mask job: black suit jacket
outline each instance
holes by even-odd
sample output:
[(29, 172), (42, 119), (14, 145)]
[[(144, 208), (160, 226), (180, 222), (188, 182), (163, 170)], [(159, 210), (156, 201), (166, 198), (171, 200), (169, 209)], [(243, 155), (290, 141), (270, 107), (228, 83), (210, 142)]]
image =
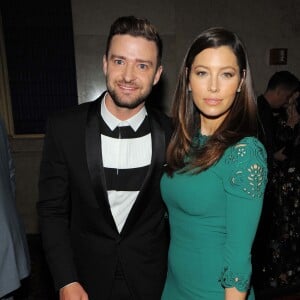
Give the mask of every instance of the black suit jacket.
[(120, 262), (128, 285), (135, 299), (155, 300), (160, 298), (166, 275), (167, 253), (169, 240), (168, 223), (166, 216), (166, 210), (161, 198), (160, 189), (160, 181), (165, 161), (166, 147), (171, 134), (170, 120), (164, 114), (147, 109), (150, 123), (152, 140), (152, 158), (151, 163), (138, 197), (121, 232), (118, 232), (110, 210), (107, 193), (101, 153), (101, 143), (99, 125), (100, 103), (103, 96), (93, 102), (82, 104), (68, 111), (60, 113), (49, 119), (44, 145), (43, 157), (41, 162), (39, 188), (40, 198), (37, 206), (45, 252), (55, 284), (57, 289), (73, 281), (79, 281), (83, 286), (89, 295), (89, 300), (109, 299), (117, 263)]
[(264, 145), (267, 152), (268, 158), (268, 165), (269, 171), (272, 167), (273, 155), (275, 151), (274, 142), (275, 136), (274, 127), (275, 127), (273, 114), (272, 109), (268, 102), (263, 95), (260, 95), (257, 100), (257, 106), (259, 119), (258, 136), (260, 140), (263, 144)]

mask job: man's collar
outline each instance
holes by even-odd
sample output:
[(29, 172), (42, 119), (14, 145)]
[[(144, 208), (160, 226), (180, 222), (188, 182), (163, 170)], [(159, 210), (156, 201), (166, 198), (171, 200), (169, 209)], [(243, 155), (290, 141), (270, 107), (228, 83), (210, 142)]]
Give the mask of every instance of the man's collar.
[(130, 118), (124, 121), (120, 120), (111, 113), (107, 108), (105, 102), (106, 97), (106, 93), (102, 100), (101, 105), (101, 115), (103, 119), (108, 126), (112, 131), (117, 127), (120, 126), (120, 127), (125, 126), (131, 126), (131, 128), (136, 132), (144, 120), (147, 113), (145, 106), (136, 114)]

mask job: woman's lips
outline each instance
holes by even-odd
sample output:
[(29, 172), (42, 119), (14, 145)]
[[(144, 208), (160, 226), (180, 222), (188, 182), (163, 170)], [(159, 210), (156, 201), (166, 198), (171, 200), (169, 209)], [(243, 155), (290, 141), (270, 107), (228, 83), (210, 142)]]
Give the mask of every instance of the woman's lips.
[(207, 103), (209, 105), (218, 105), (222, 100), (223, 99), (215, 98), (204, 98), (205, 103)]

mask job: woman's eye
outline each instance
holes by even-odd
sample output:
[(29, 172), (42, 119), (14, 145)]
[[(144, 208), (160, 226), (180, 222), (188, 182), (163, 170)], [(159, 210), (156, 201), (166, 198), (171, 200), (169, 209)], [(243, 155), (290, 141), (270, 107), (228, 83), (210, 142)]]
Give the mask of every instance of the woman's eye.
[(196, 72), (197, 75), (198, 76), (202, 77), (206, 75), (206, 72), (204, 71), (200, 71)]
[(225, 72), (224, 74), (223, 72), (223, 76), (226, 78), (232, 78), (233, 76), (233, 74), (229, 72)]

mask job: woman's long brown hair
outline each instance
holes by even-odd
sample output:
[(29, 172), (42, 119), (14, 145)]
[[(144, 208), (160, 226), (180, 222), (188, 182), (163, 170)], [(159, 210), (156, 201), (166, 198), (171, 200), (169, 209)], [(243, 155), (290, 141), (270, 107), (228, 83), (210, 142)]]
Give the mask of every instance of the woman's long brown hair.
[[(187, 52), (180, 70), (174, 97), (172, 111), (172, 115), (174, 122), (174, 132), (167, 151), (168, 174), (172, 175), (174, 171), (181, 170), (181, 172), (192, 170), (196, 173), (200, 172), (208, 168), (220, 159), (226, 149), (237, 142), (245, 136), (256, 136), (257, 121), (256, 102), (252, 85), (251, 75), (247, 56), (244, 45), (236, 34), (223, 28), (210, 28), (199, 35), (194, 41)], [(200, 129), (200, 123), (199, 112), (193, 101), (191, 94), (188, 90), (189, 77), (192, 64), (196, 56), (202, 51), (208, 48), (217, 48), (223, 46), (227, 46), (231, 48), (237, 59), (241, 79), (244, 75), (244, 81), (240, 92), (237, 92), (235, 100), (228, 114), (223, 122), (220, 126), (208, 140), (206, 144), (199, 149), (192, 147), (193, 143), (193, 139)], [(187, 164), (186, 160), (186, 156), (190, 156)]]

